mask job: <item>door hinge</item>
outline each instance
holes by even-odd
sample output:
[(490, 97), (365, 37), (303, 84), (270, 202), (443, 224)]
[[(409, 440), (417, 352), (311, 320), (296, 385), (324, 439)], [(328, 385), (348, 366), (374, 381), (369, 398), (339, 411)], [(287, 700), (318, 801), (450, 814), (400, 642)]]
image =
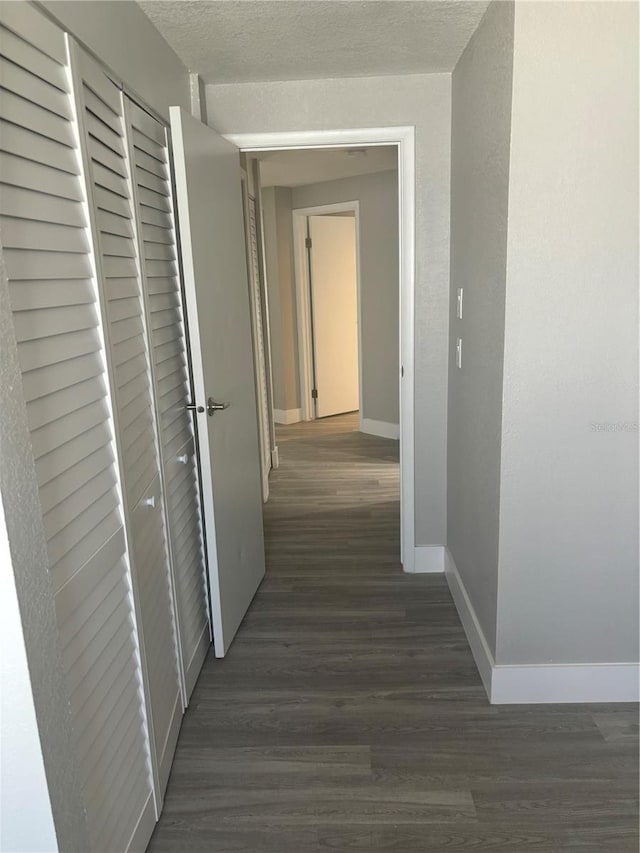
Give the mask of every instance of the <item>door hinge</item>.
[(310, 237), (306, 237), (305, 240), (305, 248), (310, 249), (312, 246), (312, 241)]
[(316, 389), (312, 389), (311, 395), (313, 400), (318, 398), (318, 390)]

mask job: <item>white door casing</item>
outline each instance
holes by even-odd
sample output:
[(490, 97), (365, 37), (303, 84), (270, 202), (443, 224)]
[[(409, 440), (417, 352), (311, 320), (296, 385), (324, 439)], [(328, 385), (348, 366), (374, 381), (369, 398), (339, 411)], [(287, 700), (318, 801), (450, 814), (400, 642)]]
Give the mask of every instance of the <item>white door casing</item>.
[(310, 241), (309, 256), (312, 328), (316, 398), (316, 417), (324, 417), (354, 411), (359, 408), (358, 317), (356, 227), (355, 217), (329, 216), (308, 216), (308, 225)]
[[(200, 450), (215, 654), (224, 657), (265, 572), (259, 449), (246, 256), (241, 198), (241, 181), (238, 148), (176, 106), (169, 108), (176, 178), (176, 197), (184, 267), (185, 292), (194, 379), (195, 404), (204, 410), (197, 413)], [(206, 410), (208, 397), (229, 407), (210, 416)]]
[(415, 287), (415, 126), (352, 128), (254, 133), (229, 133), (226, 138), (248, 154), (252, 152), (389, 145), (396, 145), (398, 150), (400, 311), (399, 315), (400, 366), (399, 385), (400, 411), (400, 475), (401, 559), (404, 571), (413, 573), (416, 569), (415, 511), (414, 380), (415, 343), (414, 322)]

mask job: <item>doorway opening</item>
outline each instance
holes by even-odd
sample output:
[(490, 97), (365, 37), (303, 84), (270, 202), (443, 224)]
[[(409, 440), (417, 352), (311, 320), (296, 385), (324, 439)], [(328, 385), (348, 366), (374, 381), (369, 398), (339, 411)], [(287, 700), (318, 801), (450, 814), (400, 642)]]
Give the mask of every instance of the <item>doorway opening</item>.
[[(314, 314), (313, 237), (309, 248), (307, 239), (317, 223), (322, 228), (331, 220), (350, 220), (361, 242), (361, 207), (355, 195), (334, 200), (326, 197), (306, 203), (299, 198), (291, 207), (289, 240), (292, 256), (292, 290), (294, 297), (285, 309), (293, 313), (297, 353), (296, 366), (287, 365), (285, 371), (295, 390), (287, 399), (278, 399), (277, 388), (272, 387), (272, 462), (277, 466), (284, 439), (282, 427), (299, 424), (298, 430), (317, 416), (335, 416), (338, 412), (357, 411), (356, 429), (384, 438), (400, 439), (400, 473), (401, 560), (405, 571), (412, 571), (414, 562), (413, 415), (413, 299), (414, 277), (413, 240), (414, 229), (413, 188), (413, 128), (387, 128), (369, 130), (282, 134), (235, 135), (228, 138), (242, 150), (245, 162), (257, 165), (255, 192), (261, 220), (269, 216), (269, 208), (280, 203), (282, 192), (273, 190), (273, 180), (261, 181), (260, 174), (282, 167), (282, 155), (336, 150), (349, 151), (353, 161), (367, 156), (363, 151), (374, 151), (379, 158), (386, 150), (394, 156), (397, 229), (395, 253), (395, 318), (386, 316), (394, 325), (395, 342), (393, 356), (380, 358), (384, 369), (393, 373), (393, 392), (387, 393), (381, 381), (376, 382), (377, 366), (368, 369), (369, 389), (378, 385), (381, 400), (396, 399), (396, 417), (367, 413), (367, 375), (366, 354), (363, 362), (363, 327), (367, 335), (367, 317), (362, 321), (362, 295), (358, 286), (355, 292), (355, 361), (358, 372), (355, 403), (323, 408), (319, 401), (318, 355), (323, 345)], [(272, 344), (271, 361), (274, 375), (279, 369), (278, 339), (280, 331), (272, 323), (268, 332)], [(356, 252), (356, 272), (362, 277), (362, 245)], [(369, 313), (369, 327), (375, 337), (379, 332)], [(264, 221), (260, 221), (258, 231), (264, 242)], [(347, 230), (345, 222), (335, 230)], [(283, 252), (282, 239), (276, 251)], [(353, 393), (354, 384), (352, 380), (348, 385)]]

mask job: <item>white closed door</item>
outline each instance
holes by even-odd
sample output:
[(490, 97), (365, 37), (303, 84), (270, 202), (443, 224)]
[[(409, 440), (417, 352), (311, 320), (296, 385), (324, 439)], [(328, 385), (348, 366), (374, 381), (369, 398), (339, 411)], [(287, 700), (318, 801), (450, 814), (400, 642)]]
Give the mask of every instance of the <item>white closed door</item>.
[(359, 407), (358, 319), (356, 240), (355, 217), (320, 215), (309, 217), (310, 253), (310, 277), (315, 388), (317, 392), (315, 415), (319, 418), (354, 411)]
[(215, 654), (224, 657), (264, 574), (261, 473), (246, 256), (238, 149), (181, 109), (173, 106), (170, 113), (176, 180), (176, 197), (183, 258), (187, 313), (193, 370), (198, 440), (200, 451)]

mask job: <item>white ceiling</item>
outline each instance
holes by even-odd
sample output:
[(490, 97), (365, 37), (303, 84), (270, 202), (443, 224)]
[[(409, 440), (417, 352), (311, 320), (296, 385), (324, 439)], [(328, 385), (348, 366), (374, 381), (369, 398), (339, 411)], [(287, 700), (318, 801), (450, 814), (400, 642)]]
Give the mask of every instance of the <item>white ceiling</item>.
[(207, 83), (221, 83), (414, 74), (451, 71), (486, 10), (489, 0), (139, 0), (140, 6), (191, 71), (199, 73)]
[(352, 149), (341, 148), (260, 152), (257, 156), (261, 163), (261, 182), (263, 187), (276, 186), (285, 186), (292, 187), (390, 170), (397, 168), (397, 150), (395, 146), (376, 147)]

